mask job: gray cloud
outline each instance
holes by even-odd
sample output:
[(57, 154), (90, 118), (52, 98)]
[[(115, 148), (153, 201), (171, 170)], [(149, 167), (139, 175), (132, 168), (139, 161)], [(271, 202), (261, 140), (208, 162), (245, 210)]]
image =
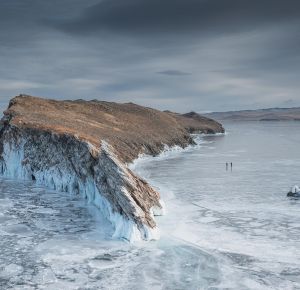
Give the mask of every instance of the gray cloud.
[(51, 1), (29, 0), (15, 0), (13, 1), (0, 1), (0, 105), (3, 109), (7, 104), (9, 98), (21, 92), (53, 98), (80, 98), (91, 99), (95, 98), (125, 102), (131, 101), (161, 109), (167, 109), (181, 111), (196, 110), (203, 111), (241, 109), (275, 106), (285, 104), (300, 105), (298, 76), (300, 72), (300, 41), (298, 34), (300, 27), (300, 2), (295, 0), (280, 1), (276, 0), (160, 0), (55, 0)]
[(111, 32), (126, 32), (130, 34), (141, 33), (154, 33), (158, 34), (187, 32), (201, 32), (210, 33), (211, 31), (226, 32), (233, 32), (260, 27), (261, 25), (278, 24), (283, 21), (291, 21), (294, 19), (299, 19), (300, 13), (300, 3), (296, 0), (227, 0), (166, 0), (162, 1), (158, 0), (104, 0), (85, 10), (80, 17), (62, 23), (61, 28), (74, 33), (91, 32), (98, 30), (102, 31), (107, 30)]
[(182, 76), (191, 75), (191, 73), (186, 72), (178, 70), (163, 70), (165, 71), (156, 72), (159, 74), (170, 76)]

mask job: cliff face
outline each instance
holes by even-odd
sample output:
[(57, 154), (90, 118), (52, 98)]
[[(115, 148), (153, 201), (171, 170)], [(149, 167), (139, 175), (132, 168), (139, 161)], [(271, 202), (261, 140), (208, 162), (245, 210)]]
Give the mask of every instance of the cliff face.
[[(166, 146), (178, 145), (184, 147), (194, 142), (188, 132), (201, 131), (206, 133), (210, 125), (196, 118), (179, 115), (175, 117), (170, 114), (132, 104), (122, 104), (94, 101), (56, 101), (21, 95), (11, 100), (9, 107), (4, 113), (1, 126), (0, 141), (0, 170), (2, 175), (15, 178), (30, 179), (54, 189), (81, 195), (100, 209), (115, 227), (115, 237), (126, 239), (130, 241), (141, 239), (147, 240), (159, 238), (154, 216), (163, 213), (163, 208), (158, 193), (149, 186), (146, 181), (136, 175), (125, 165), (143, 153), (156, 155)], [(213, 127), (209, 128), (210, 132), (220, 132), (224, 129), (216, 122), (210, 121)]]

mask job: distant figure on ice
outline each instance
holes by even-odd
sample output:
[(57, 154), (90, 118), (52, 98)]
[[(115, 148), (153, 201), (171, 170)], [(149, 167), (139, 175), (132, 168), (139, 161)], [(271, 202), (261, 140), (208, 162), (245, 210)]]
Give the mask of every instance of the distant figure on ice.
[(231, 172), (233, 168), (233, 163), (231, 161)]
[(228, 171), (228, 162), (226, 162), (226, 171)]

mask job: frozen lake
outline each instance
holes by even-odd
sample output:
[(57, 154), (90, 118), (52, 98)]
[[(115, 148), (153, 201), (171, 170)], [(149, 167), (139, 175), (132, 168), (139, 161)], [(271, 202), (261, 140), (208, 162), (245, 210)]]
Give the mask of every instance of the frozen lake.
[[(286, 198), (286, 193), (292, 185), (300, 183), (300, 149), (300, 123), (278, 122), (226, 123), (227, 136), (203, 137), (199, 148), (181, 153), (175, 153), (156, 161), (137, 163), (136, 170), (160, 189), (169, 208), (169, 215), (161, 220), (161, 227), (164, 234), (170, 237), (176, 237), (194, 245), (210, 253), (217, 261), (221, 276), (220, 288), (247, 289), (300, 289), (300, 200)], [(233, 162), (233, 170), (226, 171), (226, 162)]]
[[(287, 198), (286, 194), (292, 185), (300, 183), (300, 122), (250, 122), (237, 124), (225, 123), (228, 135), (200, 137), (200, 146), (181, 152), (171, 152), (155, 158), (146, 158), (135, 163), (134, 170), (159, 189), (167, 206), (168, 214), (157, 219), (163, 236), (160, 241), (130, 245), (123, 242), (110, 240), (111, 227), (93, 207), (88, 206), (78, 197), (46, 190), (32, 184), (1, 179), (0, 192), (0, 289), (171, 289), (300, 289), (300, 200)], [(233, 162), (233, 170), (226, 170), (226, 162)]]

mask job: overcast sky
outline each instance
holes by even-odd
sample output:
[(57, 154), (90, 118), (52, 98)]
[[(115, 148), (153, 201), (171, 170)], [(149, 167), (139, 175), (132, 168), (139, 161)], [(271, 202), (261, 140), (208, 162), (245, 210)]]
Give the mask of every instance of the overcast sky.
[(3, 110), (11, 97), (22, 93), (58, 99), (96, 99), (124, 102), (132, 102), (161, 109), (168, 109), (180, 112), (195, 110), (200, 112), (271, 107), (283, 107), (300, 106), (300, 0), (80, 0), (0, 0), (0, 106)]

